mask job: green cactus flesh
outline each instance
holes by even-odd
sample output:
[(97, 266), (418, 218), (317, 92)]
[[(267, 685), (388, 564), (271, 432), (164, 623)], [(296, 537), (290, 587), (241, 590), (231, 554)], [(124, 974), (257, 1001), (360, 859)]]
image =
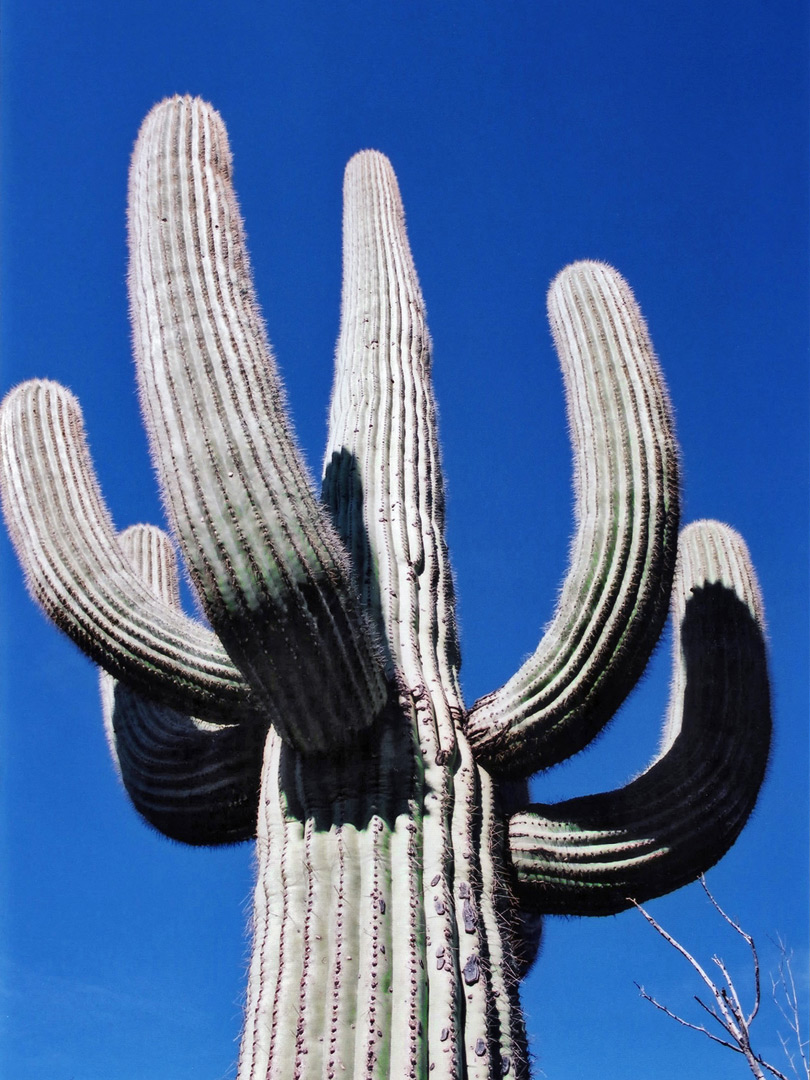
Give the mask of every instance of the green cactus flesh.
[[(604, 915), (670, 890), (702, 874), (732, 845), (754, 804), (769, 754), (770, 717), (761, 602), (744, 543), (728, 526), (703, 521), (678, 533), (678, 462), (667, 396), (642, 317), (626, 282), (603, 263), (578, 263), (561, 272), (549, 291), (550, 320), (564, 375), (577, 478), (576, 533), (556, 612), (535, 653), (505, 685), (466, 709), (461, 696), (453, 585), (444, 538), (444, 501), (424, 306), (408, 243), (396, 178), (382, 154), (362, 152), (346, 168), (342, 318), (321, 500), (316, 497), (286, 417), (283, 393), (255, 302), (223, 122), (204, 102), (177, 97), (152, 110), (136, 143), (130, 183), (130, 296), (141, 401), (168, 516), (211, 630), (180, 610), (173, 540), (150, 525), (116, 533), (99, 493), (76, 399), (55, 383), (35, 380), (10, 391), (0, 413), (4, 514), (32, 593), (55, 623), (99, 664), (105, 725), (116, 766), (138, 812), (166, 835), (196, 845), (256, 838), (258, 869), (240, 1080), (294, 1077), (487, 1078), (528, 1076), (527, 1046), (517, 987), (536, 950), (542, 914)], [(549, 806), (529, 806), (526, 777), (577, 752), (595, 737), (636, 682), (659, 635), (671, 598), (676, 631), (673, 697), (658, 760), (625, 788)]]

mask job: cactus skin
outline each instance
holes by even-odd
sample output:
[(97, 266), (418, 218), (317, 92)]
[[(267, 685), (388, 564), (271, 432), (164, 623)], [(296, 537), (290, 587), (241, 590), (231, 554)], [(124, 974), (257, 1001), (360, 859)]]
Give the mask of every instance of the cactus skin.
[[(444, 504), (424, 307), (409, 249), (397, 183), (386, 158), (368, 150), (351, 159), (345, 181), (343, 305), (321, 505), (290, 435), (281, 389), (252, 292), (224, 125), (209, 105), (180, 96), (156, 106), (145, 122), (134, 153), (130, 192), (131, 306), (142, 403), (169, 518), (213, 633), (180, 612), (172, 540), (149, 525), (116, 533), (100, 497), (75, 398), (53, 382), (33, 381), (11, 391), (0, 409), (3, 511), (32, 593), (52, 619), (100, 664), (104, 720), (117, 768), (137, 810), (166, 835), (197, 845), (258, 838), (253, 944), (239, 1080), (293, 1077), (528, 1077), (528, 1051), (517, 985), (536, 951), (542, 914), (609, 914), (693, 880), (730, 848), (754, 805), (768, 758), (770, 715), (761, 600), (744, 543), (728, 526), (703, 521), (678, 533), (677, 453), (666, 394), (641, 315), (624, 280), (603, 263), (575, 263), (552, 284), (548, 308), (566, 385), (577, 472), (577, 531), (556, 614), (535, 653), (506, 685), (465, 710), (460, 691), (453, 586), (444, 538)], [(621, 790), (544, 807), (529, 805), (525, 777), (582, 749), (603, 726), (635, 683), (659, 635), (671, 594), (676, 630), (674, 684), (661, 753), (645, 773)]]

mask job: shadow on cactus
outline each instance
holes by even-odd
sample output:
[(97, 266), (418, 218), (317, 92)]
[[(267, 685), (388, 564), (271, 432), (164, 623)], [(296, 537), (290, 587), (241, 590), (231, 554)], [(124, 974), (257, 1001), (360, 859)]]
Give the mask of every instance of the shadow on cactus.
[[(517, 986), (535, 952), (542, 914), (607, 915), (696, 879), (732, 845), (754, 804), (767, 761), (770, 721), (760, 599), (745, 545), (728, 526), (702, 521), (678, 533), (677, 452), (667, 397), (642, 317), (626, 282), (603, 263), (578, 263), (563, 271), (549, 289), (550, 320), (565, 379), (577, 479), (576, 534), (557, 609), (536, 651), (504, 686), (467, 708), (461, 699), (453, 586), (444, 537), (444, 502), (424, 306), (409, 249), (396, 179), (387, 160), (376, 151), (357, 154), (346, 170), (342, 317), (321, 500), (296, 447), (250, 279), (225, 130), (216, 112), (198, 100), (177, 97), (154, 108), (143, 125), (132, 163), (129, 208), (131, 309), (141, 402), (174, 539), (147, 525), (117, 534), (99, 493), (76, 400), (55, 382), (29, 381), (7, 395), (1, 416), (4, 514), (32, 593), (55, 623), (100, 665), (107, 735), (124, 784), (139, 812), (165, 834), (195, 845), (256, 838), (258, 871), (240, 1077), (526, 1077), (529, 1057)], [(655, 763), (625, 788), (549, 806), (528, 805), (526, 777), (581, 750), (596, 736), (637, 681), (660, 634), (671, 599), (675, 624), (675, 677), (661, 752)], [(178, 544), (211, 629), (182, 613), (173, 544)]]

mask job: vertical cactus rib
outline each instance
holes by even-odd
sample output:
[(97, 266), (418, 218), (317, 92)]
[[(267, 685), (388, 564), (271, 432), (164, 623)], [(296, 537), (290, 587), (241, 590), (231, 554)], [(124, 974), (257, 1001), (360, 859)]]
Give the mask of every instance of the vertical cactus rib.
[[(528, 1080), (528, 1057), (526, 1049), (526, 1035), (518, 993), (519, 981), (528, 966), (521, 971), (517, 950), (520, 944), (517, 939), (517, 914), (514, 895), (504, 867), (508, 860), (506, 828), (497, 799), (496, 784), (483, 769), (477, 769), (481, 785), (481, 848), (489, 853), (489, 858), (481, 858), (481, 887), (471, 891), (471, 898), (464, 898), (462, 912), (465, 932), (468, 936), (479, 921), (483, 927), (483, 962), (488, 966), (491, 984), (486, 1003), (490, 1042), (488, 1049), (494, 1061), (489, 1067), (491, 1075)], [(539, 943), (539, 926), (534, 943), (535, 951)]]
[(413, 741), (413, 717), (404, 696), (390, 716), (361, 737), (361, 745), (324, 759), (304, 757), (269, 735), (257, 834), (258, 871), (254, 910), (254, 939), (239, 1080), (353, 1076), (392, 1080), (432, 1076), (445, 1080), (525, 1075), (525, 1035), (517, 1006), (516, 983), (506, 977), (511, 964), (496, 907), (503, 902), (503, 881), (493, 883), (494, 861), (502, 853), (489, 779), (469, 759), (467, 798), (458, 798), (453, 827), (471, 830), (457, 839), (458, 867), (440, 861), (437, 873), (427, 830), (433, 806), (421, 810), (426, 796), (421, 756)]
[(375, 646), (353, 589), (345, 554), (318, 502), (287, 422), (283, 395), (253, 294), (240, 215), (231, 184), (231, 158), (224, 126), (215, 111), (197, 99), (176, 98), (156, 106), (143, 125), (134, 154), (130, 178), (130, 293), (139, 384), (153, 453), (172, 523), (206, 613), (228, 652), (266, 704), (281, 735), (306, 752), (321, 752), (368, 725), (384, 704), (387, 693)]
[[(149, 699), (101, 671), (100, 685), (105, 726), (113, 759), (134, 808), (152, 825), (169, 838), (195, 845), (227, 844), (255, 837), (263, 749), (267, 724), (217, 724), (199, 719)], [(162, 602), (180, 608), (177, 568), (171, 541), (160, 529), (138, 524), (120, 534), (121, 546), (137, 575)]]
[(520, 776), (548, 766), (582, 749), (605, 725), (641, 673), (663, 627), (674, 564), (679, 511), (677, 453), (666, 392), (641, 313), (627, 283), (605, 264), (586, 262), (572, 265), (560, 274), (549, 291), (549, 317), (566, 384), (570, 429), (575, 452), (577, 526), (569, 569), (554, 617), (535, 653), (501, 689), (477, 702), (467, 717), (467, 731), (478, 760), (492, 770)]
[(120, 546), (98, 486), (86, 441), (80, 407), (71, 393), (52, 381), (32, 380), (10, 391), (0, 409), (0, 447), (2, 451), (2, 494), (5, 519), (31, 593), (52, 621), (99, 665), (128, 684), (168, 704), (209, 718), (228, 710), (232, 720), (255, 717), (255, 700), (243, 678), (209, 630), (159, 599), (137, 578)]
[(761, 602), (754, 572), (744, 542), (730, 527), (707, 521), (691, 525), (681, 534), (678, 572), (673, 591), (676, 671), (669, 714), (660, 756), (645, 772), (621, 790), (579, 798), (549, 806), (533, 806), (512, 816), (509, 826), (511, 855), (523, 903), (539, 911), (569, 914), (609, 914), (687, 884), (716, 863), (734, 842), (753, 808), (766, 766), (771, 728), (770, 703)]

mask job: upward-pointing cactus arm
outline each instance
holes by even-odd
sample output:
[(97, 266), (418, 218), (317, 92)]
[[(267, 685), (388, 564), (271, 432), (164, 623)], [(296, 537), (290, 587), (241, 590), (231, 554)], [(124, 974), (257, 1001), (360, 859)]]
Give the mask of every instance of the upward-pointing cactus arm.
[(235, 718), (256, 718), (256, 701), (246, 681), (208, 629), (157, 598), (137, 576), (122, 549), (101, 496), (85, 438), (81, 409), (71, 393), (51, 381), (30, 381), (9, 392), (0, 409), (0, 449), (4, 516), (31, 592), (48, 616), (101, 667), (147, 695), (203, 717), (217, 717), (226, 711)]
[(701, 522), (684, 529), (680, 543), (680, 564), (673, 591), (676, 669), (668, 720), (660, 757), (641, 775), (622, 789), (546, 806), (535, 805), (511, 817), (509, 827), (511, 854), (523, 906), (539, 912), (578, 915), (611, 914), (684, 885), (714, 865), (735, 841), (754, 805), (766, 768), (771, 726), (762, 608), (756, 581), (744, 542), (733, 530), (714, 522)]
[(217, 113), (201, 101), (178, 97), (158, 105), (145, 120), (134, 153), (130, 179), (130, 295), (138, 376), (153, 455), (173, 527), (206, 614), (225, 647), (268, 709), (281, 736), (305, 752), (325, 750), (370, 724), (388, 698), (377, 649), (355, 593), (345, 553), (316, 497), (287, 419), (284, 398), (254, 296), (239, 211), (231, 183), (231, 159), (225, 129)]
[(602, 263), (581, 262), (566, 268), (551, 285), (548, 301), (550, 321), (565, 380), (571, 436), (575, 454), (577, 527), (568, 571), (555, 615), (535, 653), (502, 688), (477, 702), (468, 715), (467, 728), (477, 759), (494, 772), (525, 776), (582, 750), (608, 721), (642, 671), (665, 622), (675, 557), (679, 510), (677, 452), (665, 387), (642, 317), (629, 286), (618, 273)]
[[(173, 839), (196, 845), (226, 844), (255, 836), (263, 748), (267, 732), (267, 723), (216, 724), (198, 719), (146, 697), (101, 671), (100, 684), (105, 727), (111, 751), (121, 779), (136, 810), (159, 831)], [(178, 572), (171, 540), (155, 526), (138, 525), (124, 531), (120, 537), (121, 545), (139, 578), (164, 602), (179, 608)]]

